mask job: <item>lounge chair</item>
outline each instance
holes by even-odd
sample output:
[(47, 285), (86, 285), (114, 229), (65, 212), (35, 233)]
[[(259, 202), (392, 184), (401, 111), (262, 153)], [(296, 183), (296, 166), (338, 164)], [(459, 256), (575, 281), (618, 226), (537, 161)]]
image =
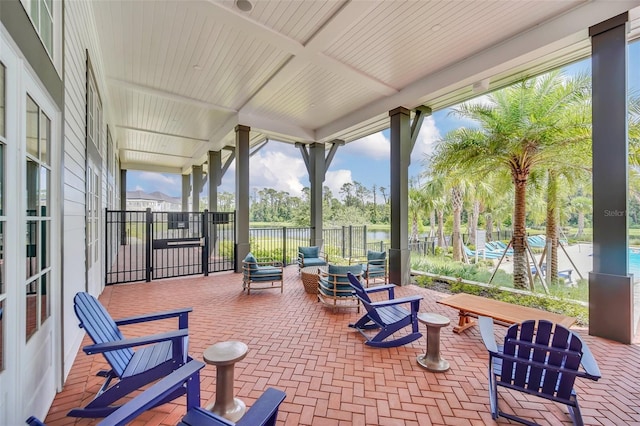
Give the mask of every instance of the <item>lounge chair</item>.
[(320, 270), (318, 276), (318, 290), (317, 294), (318, 300), (324, 304), (333, 308), (345, 307), (356, 308), (360, 313), (360, 304), (358, 299), (354, 294), (347, 275), (349, 273), (354, 274), (359, 280), (363, 272), (362, 265), (358, 264), (346, 266), (329, 264), (326, 272)]
[[(394, 294), (395, 284), (381, 285), (365, 289), (357, 278), (353, 274), (347, 273), (350, 283), (357, 297), (367, 310), (366, 314), (355, 323), (348, 325), (359, 331), (366, 339), (365, 344), (374, 347), (395, 347), (407, 344), (423, 336), (418, 329), (417, 315), (419, 310), (419, 303), (422, 297), (418, 295), (395, 299)], [(381, 291), (388, 291), (388, 300), (374, 302), (370, 299), (369, 294)], [(387, 339), (402, 328), (411, 326), (411, 333), (400, 337)], [(379, 330), (377, 334), (370, 336), (365, 331)], [(410, 305), (410, 311), (398, 305), (406, 305)]]
[(367, 250), (367, 256), (365, 257), (351, 259), (350, 263), (362, 263), (362, 276), (365, 281), (367, 288), (371, 284), (379, 281), (385, 284), (388, 283), (388, 268), (387, 255), (386, 251), (377, 251)]
[(243, 274), (243, 291), (247, 290), (248, 296), (252, 290), (279, 289), (283, 292), (283, 276), (284, 272), (282, 263), (277, 261), (258, 261), (250, 251), (242, 262)]
[[(573, 270), (571, 269), (567, 269), (563, 270), (558, 270), (558, 278), (563, 280), (567, 284), (572, 284), (573, 280), (572, 276)], [(537, 265), (532, 263), (530, 264), (531, 274), (535, 276), (538, 272)], [(543, 263), (540, 271), (540, 275), (543, 279), (546, 275), (546, 263)]]
[[(491, 251), (481, 250), (481, 251), (477, 253), (478, 258), (491, 259), (499, 259), (502, 257), (502, 253), (498, 253)], [(468, 258), (475, 258), (476, 256), (476, 251), (471, 250), (467, 246), (463, 246), (464, 251)]]
[(535, 235), (527, 237), (527, 244), (532, 248), (544, 248), (546, 245), (546, 237), (543, 235)]
[[(138, 395), (100, 422), (98, 426), (121, 426), (127, 424), (148, 410), (156, 406), (169, 395), (173, 394), (178, 390), (184, 389), (183, 393), (187, 394), (186, 414), (177, 425), (182, 426), (233, 426), (233, 423), (207, 410), (200, 408), (200, 387), (199, 372), (205, 364), (196, 360), (192, 360)], [(235, 425), (242, 426), (275, 426), (279, 407), (286, 396), (285, 392), (269, 387)], [(38, 419), (30, 417), (26, 422), (31, 426), (47, 426)]]
[(508, 245), (501, 241), (498, 240), (494, 242), (494, 243), (497, 248), (497, 250), (501, 252), (505, 252), (506, 249), (506, 252), (507, 256), (513, 256), (514, 250), (513, 252), (513, 248), (508, 246)]
[(311, 267), (327, 266), (328, 262), (326, 256), (320, 251), (320, 247), (316, 246), (305, 247), (301, 246), (298, 249), (297, 262), (300, 270), (306, 267), (313, 266)]
[[(85, 292), (78, 292), (74, 298), (74, 308), (80, 327), (84, 328), (95, 344), (83, 347), (83, 351), (89, 355), (102, 354), (109, 364), (111, 370), (101, 371), (96, 375), (105, 377), (105, 381), (95, 398), (83, 408), (71, 409), (68, 416), (94, 418), (107, 416), (118, 408), (113, 403), (146, 385), (170, 374), (188, 361), (188, 314), (192, 309), (188, 308), (127, 318), (115, 321), (96, 298)], [(178, 330), (141, 337), (131, 338), (124, 338), (119, 326), (165, 319), (178, 317)], [(157, 400), (157, 405), (170, 401), (183, 394), (185, 389), (178, 389), (172, 394), (167, 394), (164, 399)], [(113, 379), (118, 380), (114, 385), (110, 386)], [(134, 347), (140, 348), (133, 352)]]
[(601, 376), (599, 368), (589, 349), (579, 336), (560, 325), (543, 320), (538, 321), (530, 320), (510, 326), (504, 339), (504, 346), (498, 346), (495, 339), (492, 318), (479, 316), (479, 324), (482, 338), (489, 355), (489, 393), (492, 416), (494, 420), (503, 417), (529, 425), (536, 424), (512, 414), (499, 410), (497, 388), (500, 386), (567, 405), (574, 425), (583, 425), (577, 397), (573, 387), (575, 379), (579, 377), (597, 381)]

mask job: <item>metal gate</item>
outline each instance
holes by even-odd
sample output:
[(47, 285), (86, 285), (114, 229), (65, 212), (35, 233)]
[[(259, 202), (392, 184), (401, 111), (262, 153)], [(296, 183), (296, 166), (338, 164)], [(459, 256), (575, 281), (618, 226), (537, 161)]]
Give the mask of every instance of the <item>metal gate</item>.
[(124, 211), (106, 210), (106, 251), (105, 284), (112, 284), (200, 274), (207, 275), (211, 272), (233, 270), (235, 263), (235, 212), (153, 212), (148, 208), (147, 211)]

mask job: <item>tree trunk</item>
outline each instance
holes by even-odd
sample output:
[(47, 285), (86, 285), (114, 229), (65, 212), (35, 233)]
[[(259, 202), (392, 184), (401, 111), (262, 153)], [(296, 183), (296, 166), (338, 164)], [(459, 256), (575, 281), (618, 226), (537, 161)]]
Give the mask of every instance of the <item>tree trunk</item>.
[(431, 238), (435, 237), (435, 227), (436, 217), (435, 210), (431, 210), (430, 214), (430, 218), (429, 220), (430, 224), (430, 228), (429, 237)]
[(520, 289), (528, 289), (528, 263), (525, 243), (526, 239), (526, 187), (528, 176), (527, 172), (514, 173), (514, 183), (515, 187), (514, 206), (513, 234), (512, 238), (514, 251), (513, 262), (513, 273), (514, 287)]
[(437, 212), (438, 224), (438, 229), (437, 233), (438, 245), (439, 247), (443, 248), (446, 246), (445, 242), (444, 231), (443, 214), (443, 210), (438, 210)]
[(580, 238), (583, 235), (585, 222), (585, 216), (583, 212), (579, 212), (578, 215), (578, 228), (576, 236), (576, 238)]
[(453, 216), (453, 234), (452, 238), (453, 256), (453, 261), (461, 261), (462, 257), (461, 248), (462, 244), (460, 232), (461, 228), (462, 195), (459, 188), (453, 188), (451, 192), (452, 196)]
[(547, 265), (547, 274), (553, 279), (557, 279), (558, 269), (558, 219), (559, 213), (557, 208), (558, 186), (557, 177), (555, 172), (549, 171), (547, 191), (546, 234), (547, 247), (549, 247), (549, 242), (551, 242), (551, 265)]
[(472, 212), (469, 216), (469, 240), (472, 245), (476, 246), (476, 235), (478, 227), (480, 208), (480, 201), (476, 199), (473, 202)]
[(493, 231), (493, 218), (491, 213), (490, 213), (486, 215), (486, 240), (489, 242), (493, 241), (492, 235)]
[(409, 239), (413, 242), (417, 242), (418, 240), (418, 216), (419, 215), (415, 214), (412, 217), (412, 230), (411, 239)]

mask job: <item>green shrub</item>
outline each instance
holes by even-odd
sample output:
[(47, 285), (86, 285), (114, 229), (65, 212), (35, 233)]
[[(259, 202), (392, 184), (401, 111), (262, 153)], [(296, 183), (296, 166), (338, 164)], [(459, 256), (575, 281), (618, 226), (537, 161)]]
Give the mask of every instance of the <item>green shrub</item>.
[(439, 258), (426, 256), (428, 257), (412, 257), (412, 269), (431, 273), (441, 277), (421, 276), (416, 276), (416, 283), (421, 286), (439, 291), (448, 291), (452, 293), (465, 293), (489, 297), (509, 303), (536, 308), (569, 316), (576, 317), (579, 324), (588, 325), (588, 308), (574, 301), (577, 300), (586, 300), (588, 291), (588, 280), (580, 279), (576, 287), (569, 287), (562, 283), (556, 283), (549, 286), (550, 297), (534, 293), (526, 294), (503, 290), (498, 287), (513, 288), (513, 277), (505, 271), (498, 269), (490, 286), (486, 287), (464, 282), (461, 280), (488, 283), (492, 273), (484, 264), (470, 265)]

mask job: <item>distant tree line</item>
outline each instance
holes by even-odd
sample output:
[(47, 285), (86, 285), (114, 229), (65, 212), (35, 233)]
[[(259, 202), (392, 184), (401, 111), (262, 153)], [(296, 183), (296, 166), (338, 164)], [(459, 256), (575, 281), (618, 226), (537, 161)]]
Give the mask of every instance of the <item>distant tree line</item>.
[[(340, 189), (340, 198), (335, 197), (329, 187), (323, 186), (323, 213), (324, 223), (329, 226), (337, 226), (363, 224), (389, 224), (390, 218), (390, 209), (387, 188), (374, 184), (370, 189), (356, 181), (344, 184)], [(293, 196), (285, 191), (280, 191), (270, 188), (254, 189), (250, 197), (250, 222), (284, 222), (299, 226), (310, 226), (310, 215), (309, 200), (310, 188), (304, 187), (301, 196)], [(228, 192), (218, 194), (218, 211), (229, 211), (234, 210), (235, 200), (235, 194)]]

